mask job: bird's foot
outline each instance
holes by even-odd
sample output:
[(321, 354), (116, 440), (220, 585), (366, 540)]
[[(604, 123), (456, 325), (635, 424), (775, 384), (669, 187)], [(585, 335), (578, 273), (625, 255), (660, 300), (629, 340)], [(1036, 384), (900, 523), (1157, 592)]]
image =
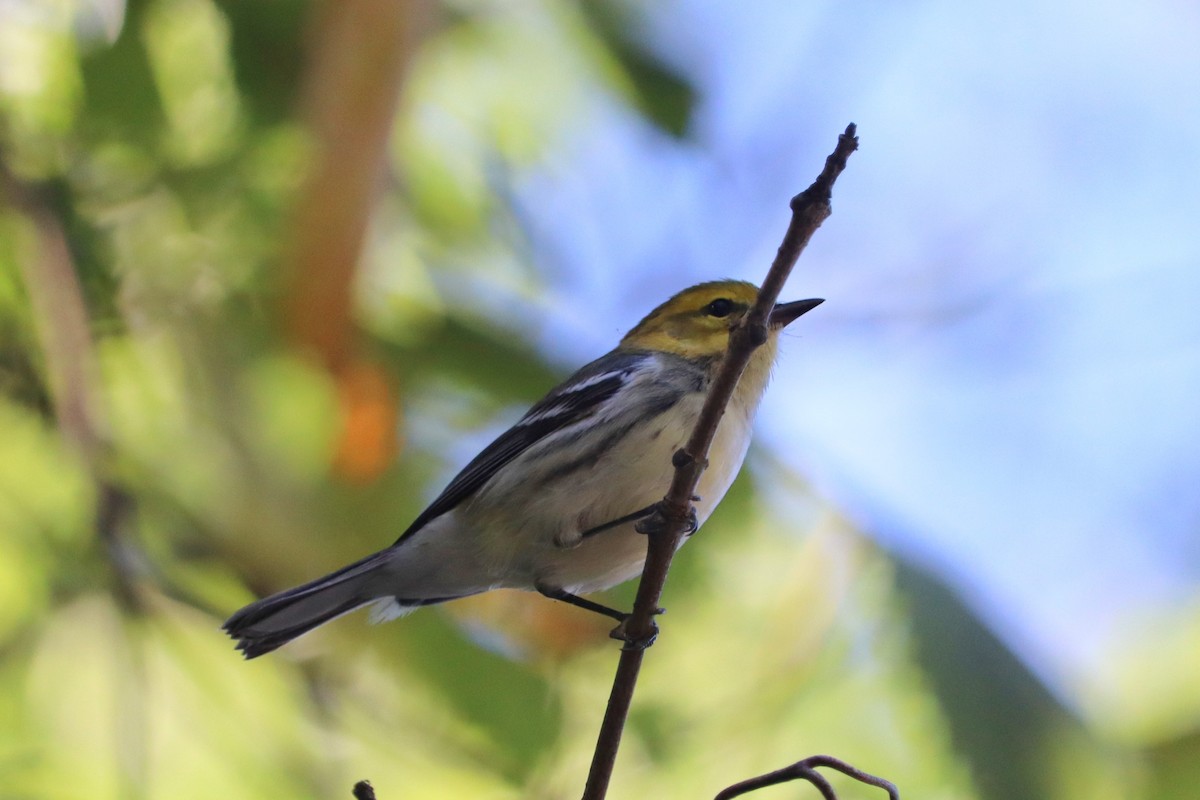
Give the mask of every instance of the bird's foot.
[[(610, 638), (624, 642), (622, 649), (630, 651), (643, 651), (655, 643), (660, 629), (652, 617), (649, 621), (649, 630), (636, 633), (629, 631), (628, 624), (632, 618), (632, 614), (626, 614), (620, 624), (609, 633)], [(652, 612), (654, 616), (666, 613), (666, 609), (659, 607)]]
[[(638, 533), (649, 535), (661, 534), (665, 530), (668, 521), (662, 507), (661, 503), (654, 506), (652, 511), (637, 522), (634, 527)], [(691, 535), (698, 529), (699, 525), (697, 512), (694, 506), (689, 506), (683, 532), (684, 537)], [(699, 501), (700, 497), (695, 495), (691, 498), (693, 502)]]

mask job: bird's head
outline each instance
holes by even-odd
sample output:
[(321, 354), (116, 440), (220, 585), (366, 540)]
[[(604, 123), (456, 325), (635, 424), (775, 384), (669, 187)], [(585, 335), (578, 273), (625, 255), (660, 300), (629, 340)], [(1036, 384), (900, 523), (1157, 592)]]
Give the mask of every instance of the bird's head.
[[(621, 346), (625, 348), (664, 351), (690, 359), (703, 358), (719, 358), (727, 349), (731, 332), (747, 315), (758, 294), (758, 286), (742, 281), (725, 280), (703, 283), (683, 290), (653, 310), (622, 339)], [(772, 353), (779, 333), (786, 325), (823, 302), (819, 298), (776, 304), (768, 319), (768, 348)]]

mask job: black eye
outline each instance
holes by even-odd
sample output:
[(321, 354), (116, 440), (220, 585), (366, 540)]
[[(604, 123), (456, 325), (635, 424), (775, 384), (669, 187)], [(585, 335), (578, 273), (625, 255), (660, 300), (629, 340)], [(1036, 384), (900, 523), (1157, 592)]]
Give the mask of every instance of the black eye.
[(728, 316), (734, 309), (734, 302), (725, 298), (719, 298), (708, 304), (704, 309), (705, 313), (711, 316), (720, 318)]

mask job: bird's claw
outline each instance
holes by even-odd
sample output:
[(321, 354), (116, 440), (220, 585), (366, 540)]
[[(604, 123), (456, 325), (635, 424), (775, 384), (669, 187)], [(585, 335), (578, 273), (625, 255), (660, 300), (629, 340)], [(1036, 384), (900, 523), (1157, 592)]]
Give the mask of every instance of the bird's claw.
[[(634, 635), (628, 629), (628, 624), (633, 615), (628, 613), (617, 627), (610, 631), (610, 638), (624, 642), (622, 649), (632, 651), (642, 651), (653, 645), (659, 633), (659, 628), (652, 617), (649, 621), (649, 630), (641, 635)], [(652, 613), (653, 617), (666, 613), (666, 608), (658, 607)]]
[[(660, 504), (649, 514), (637, 522), (634, 527), (636, 532), (646, 535), (654, 535), (661, 534), (665, 529), (668, 522)], [(689, 506), (683, 532), (683, 536), (691, 536), (699, 527), (697, 512), (694, 506)], [(693, 496), (693, 500), (698, 500), (699, 496)]]
[(648, 535), (661, 533), (665, 525), (665, 519), (660, 510), (656, 507), (654, 511), (636, 523), (634, 527), (636, 532), (641, 534)]

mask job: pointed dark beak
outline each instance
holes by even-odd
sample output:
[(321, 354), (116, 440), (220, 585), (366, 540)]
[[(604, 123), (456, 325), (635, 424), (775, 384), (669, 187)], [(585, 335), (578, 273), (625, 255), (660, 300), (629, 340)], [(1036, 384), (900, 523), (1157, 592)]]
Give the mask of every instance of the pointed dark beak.
[(823, 303), (824, 299), (807, 299), (775, 305), (769, 317), (769, 327), (776, 329), (783, 328), (799, 317)]

